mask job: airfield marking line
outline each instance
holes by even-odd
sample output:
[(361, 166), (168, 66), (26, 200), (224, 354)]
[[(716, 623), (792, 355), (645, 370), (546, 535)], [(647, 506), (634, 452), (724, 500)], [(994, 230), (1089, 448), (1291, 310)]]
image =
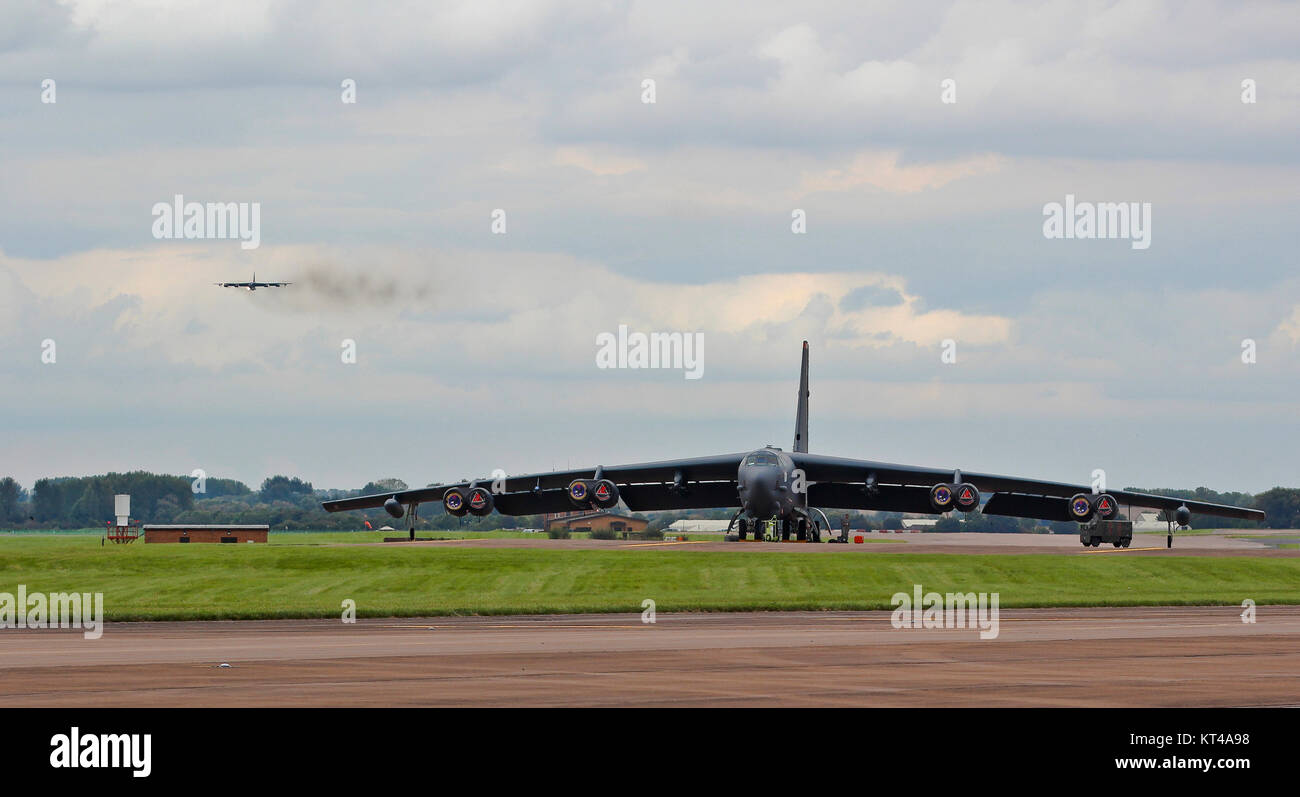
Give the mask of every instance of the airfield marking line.
[(695, 541), (678, 541), (647, 543), (637, 543), (621, 546), (619, 547), (641, 547), (664, 546), (690, 544), (704, 544), (716, 542), (712, 540), (699, 540)]
[[(1025, 622), (1076, 621), (1082, 619), (1090, 621), (1144, 622), (1150, 619), (1160, 619), (1158, 618), (1136, 618), (1114, 617), (1081, 618), (1077, 617), (1000, 617), (1000, 622)], [(827, 618), (818, 618), (828, 621), (850, 622), (868, 620), (872, 618), (841, 618), (829, 617)], [(1233, 618), (1238, 616), (1234, 613)], [(1219, 607), (1223, 608), (1233, 608), (1231, 607)]]
[[(642, 628), (649, 624), (640, 624), (546, 625), (517, 625), (511, 624), (474, 626), (452, 625), (394, 625), (376, 626), (383, 629), (455, 630), (477, 631), (503, 629), (556, 630), (591, 629), (627, 629)], [(1113, 617), (1084, 618), (1070, 617), (1029, 618), (1002, 617), (1000, 622), (1076, 622), (1082, 620), (1090, 623), (1095, 622), (1145, 623), (1161, 618), (1135, 618)], [(1174, 625), (1162, 624), (1151, 627), (1165, 628), (1218, 627), (1227, 624), (1235, 626), (1233, 621), (1238, 619), (1235, 615), (1231, 618), (1209, 618), (1209, 622), (1180, 622)], [(818, 620), (834, 622), (870, 622), (873, 618), (818, 618)], [(793, 625), (764, 625), (763, 628), (789, 628)], [(725, 630), (749, 630), (744, 625)], [(1116, 629), (1127, 626), (1099, 626), (1104, 629)]]
[(449, 630), (472, 630), (476, 631), (500, 629), (527, 629), (534, 630), (553, 629), (616, 629), (639, 628), (649, 624), (621, 625), (554, 625), (548, 624), (544, 626), (534, 625), (488, 625), (474, 626), (452, 625), (392, 625), (378, 626), (378, 628), (389, 629)]
[[(1211, 618), (1209, 622), (1187, 622), (1152, 624), (1148, 621), (1163, 618), (1125, 618), (1121, 617), (1095, 618), (1076, 618), (1066, 617), (1044, 618), (1019, 618), (1001, 617), (999, 622), (1076, 622), (1082, 619), (1087, 623), (1102, 622), (1113, 622), (1126, 623), (1130, 625), (1087, 625), (1088, 630), (1115, 630), (1131, 627), (1132, 624), (1144, 624), (1148, 627), (1164, 629), (1200, 627), (1213, 628), (1228, 626), (1235, 627), (1240, 618)], [(851, 621), (860, 618), (824, 618), (828, 620)]]

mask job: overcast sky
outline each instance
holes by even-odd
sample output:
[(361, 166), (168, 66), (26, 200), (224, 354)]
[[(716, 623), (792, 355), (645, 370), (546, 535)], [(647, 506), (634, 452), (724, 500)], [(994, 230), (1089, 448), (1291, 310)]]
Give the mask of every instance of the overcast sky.
[[(1300, 223), (1300, 17), (1292, 3), (585, 3), (47, 2), (9, 1), (0, 7), (0, 470), (29, 486), (38, 477), (139, 469), (259, 481), (280, 472), (339, 489), (394, 475), (413, 485), (471, 476), (714, 454), (791, 443), (800, 340), (812, 345), (811, 443), (813, 452), (1083, 482), (1103, 467), (1111, 485), (1255, 490), (1300, 485)], [(188, 201), (260, 203), (260, 242), (155, 239), (153, 207), (179, 193)], [(703, 334), (704, 374), (596, 367), (597, 334), (629, 330)], [(1044, 205), (1078, 201), (1151, 203), (1150, 248), (1125, 240), (1045, 239)], [(253, 274), (295, 285), (249, 294), (212, 285)], [(492, 233), (493, 210), (505, 210), (506, 234)], [(356, 341), (356, 363), (343, 363), (343, 340)], [(791, 231), (794, 210), (805, 211), (806, 234)], [(1242, 362), (1243, 340), (1254, 340), (1256, 363)], [(955, 341), (956, 363), (943, 363), (944, 340)], [(955, 103), (941, 101), (946, 79), (955, 81)], [(355, 81), (355, 103), (344, 102), (343, 81)]]

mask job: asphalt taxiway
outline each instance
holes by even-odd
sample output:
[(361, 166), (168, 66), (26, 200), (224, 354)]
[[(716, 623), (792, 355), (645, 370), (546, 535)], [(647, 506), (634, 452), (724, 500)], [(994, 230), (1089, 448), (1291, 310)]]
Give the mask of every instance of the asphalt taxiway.
[(1239, 607), (1196, 607), (1003, 610), (996, 639), (981, 639), (976, 629), (896, 629), (888, 612), (659, 614), (652, 625), (638, 615), (613, 615), (368, 619), (348, 625), (336, 620), (160, 623), (110, 623), (97, 641), (70, 630), (11, 630), (0, 633), (0, 706), (1138, 706), (1263, 706), (1300, 704), (1300, 607), (1260, 606), (1254, 623), (1243, 623)]

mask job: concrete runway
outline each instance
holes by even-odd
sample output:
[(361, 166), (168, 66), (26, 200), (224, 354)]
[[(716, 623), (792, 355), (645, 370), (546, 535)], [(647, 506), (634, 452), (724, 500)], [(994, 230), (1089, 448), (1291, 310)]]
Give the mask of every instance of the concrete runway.
[(980, 640), (977, 630), (894, 630), (888, 612), (660, 614), (655, 625), (643, 624), (639, 615), (546, 616), (363, 620), (349, 626), (337, 621), (287, 621), (109, 624), (98, 641), (67, 630), (0, 631), (0, 706), (1164, 706), (1263, 706), (1300, 704), (1300, 606), (1257, 608), (1257, 624), (1244, 624), (1236, 607), (1002, 610), (998, 639)]

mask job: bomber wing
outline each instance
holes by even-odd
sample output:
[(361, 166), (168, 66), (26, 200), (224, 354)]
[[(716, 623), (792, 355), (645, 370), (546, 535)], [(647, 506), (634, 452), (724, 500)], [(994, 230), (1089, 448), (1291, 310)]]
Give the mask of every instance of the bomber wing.
[(518, 515), (568, 511), (574, 508), (567, 498), (567, 486), (576, 479), (606, 478), (618, 486), (621, 500), (633, 511), (646, 511), (737, 506), (736, 475), (744, 453), (724, 455), (508, 476), (495, 485), (491, 476), (469, 481), (454, 482), (410, 490), (375, 494), (323, 502), (323, 509), (332, 512), (381, 507), (390, 497), (402, 504), (441, 502), (444, 492), (453, 487), (482, 486), (493, 491), (495, 508), (503, 514)]
[[(800, 453), (791, 455), (797, 467), (803, 470), (809, 483), (810, 504), (823, 507), (888, 511), (933, 512), (928, 499), (928, 490), (935, 484), (952, 482), (958, 469), (939, 469)], [(960, 471), (960, 480), (973, 484), (982, 493), (991, 495), (984, 513), (1054, 520), (1070, 520), (1067, 507), (1068, 499), (1077, 493), (1091, 493), (1091, 486), (974, 472)], [(1123, 506), (1174, 511), (1184, 505), (1194, 514), (1262, 521), (1266, 513), (1255, 509), (1136, 492), (1107, 490)]]

